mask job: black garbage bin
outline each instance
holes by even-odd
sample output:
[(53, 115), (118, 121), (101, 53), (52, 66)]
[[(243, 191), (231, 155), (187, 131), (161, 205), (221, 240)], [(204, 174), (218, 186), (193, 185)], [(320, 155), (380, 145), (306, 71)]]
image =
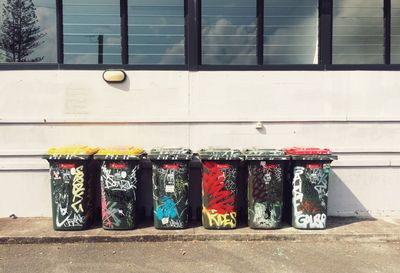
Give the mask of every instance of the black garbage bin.
[(142, 148), (127, 147), (129, 148), (102, 148), (93, 158), (101, 162), (100, 178), (101, 188), (102, 226), (105, 230), (117, 230), (132, 229), (136, 227), (137, 223), (136, 211), (137, 189), (139, 177), (139, 163), (144, 152)]
[(283, 187), (288, 168), (290, 156), (287, 156), (283, 150), (268, 149), (246, 149), (244, 154), (248, 171), (248, 223), (249, 227), (257, 229), (271, 229), (280, 228), (282, 224), (283, 198)]
[(199, 156), (203, 163), (202, 182), (202, 224), (207, 229), (233, 229), (237, 227), (237, 203), (238, 181), (238, 170), (241, 159), (241, 151), (233, 149), (218, 149), (212, 148), (210, 149), (203, 149), (199, 151)]
[(149, 158), (152, 162), (153, 166), (153, 197), (154, 219), (154, 226), (158, 229), (179, 229), (186, 228), (188, 224), (188, 212), (189, 208), (188, 203), (189, 171), (189, 163), (193, 155), (190, 149), (180, 148), (160, 148), (150, 150)]
[(98, 149), (84, 146), (80, 147), (73, 146), (69, 147), (55, 148), (50, 149), (47, 155), (43, 156), (49, 163), (50, 167), (49, 172), (50, 172), (52, 203), (53, 229), (57, 230), (80, 230), (87, 229), (92, 224), (93, 218), (93, 174), (94, 168), (93, 155)]
[(338, 159), (336, 155), (332, 155), (330, 149), (308, 148), (299, 148), (295, 148), (285, 149), (287, 154), (291, 155), (292, 189), (292, 226), (299, 229), (326, 229), (328, 194), (328, 187), (331, 161)]

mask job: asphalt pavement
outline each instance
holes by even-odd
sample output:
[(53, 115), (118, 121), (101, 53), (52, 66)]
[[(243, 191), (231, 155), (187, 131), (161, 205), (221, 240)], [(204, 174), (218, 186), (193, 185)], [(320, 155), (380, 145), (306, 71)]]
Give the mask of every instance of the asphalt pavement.
[(222, 273), (235, 272), (243, 272), (326, 273), (348, 272), (357, 273), (400, 273), (400, 242), (381, 243), (319, 242), (263, 241), (240, 242), (236, 241), (195, 241), (175, 242), (167, 241), (165, 242), (134, 242), (51, 244), (6, 244), (0, 245), (0, 273), (9, 273), (39, 272), (43, 273), (110, 272), (191, 272), (195, 273), (214, 272)]

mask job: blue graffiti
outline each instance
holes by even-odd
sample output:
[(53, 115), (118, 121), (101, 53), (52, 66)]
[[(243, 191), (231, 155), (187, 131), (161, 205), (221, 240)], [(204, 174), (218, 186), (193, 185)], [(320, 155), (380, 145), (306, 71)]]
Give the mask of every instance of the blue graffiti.
[(162, 202), (161, 206), (158, 207), (156, 212), (158, 220), (162, 220), (162, 219), (167, 217), (174, 218), (177, 216), (177, 211), (176, 204), (172, 199), (170, 196), (165, 196), (162, 198)]

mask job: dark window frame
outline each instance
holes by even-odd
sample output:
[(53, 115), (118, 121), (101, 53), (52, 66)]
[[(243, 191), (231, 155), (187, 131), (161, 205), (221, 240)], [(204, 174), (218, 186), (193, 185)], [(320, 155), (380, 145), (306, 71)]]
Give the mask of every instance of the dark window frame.
[(400, 70), (400, 64), (390, 64), (391, 52), (390, 36), (391, 34), (391, 0), (383, 0), (384, 4), (384, 64), (332, 64), (332, 26), (333, 0), (319, 0), (319, 40), (318, 44), (319, 60), (319, 64), (309, 64), (267, 65), (263, 64), (264, 34), (264, 4), (265, 0), (257, 0), (256, 20), (257, 24), (257, 65), (205, 65), (201, 64), (201, 0), (184, 0), (185, 44), (185, 64), (179, 65), (137, 65), (128, 63), (128, 16), (127, 12), (128, 0), (120, 0), (121, 34), (121, 54), (122, 64), (111, 65), (105, 64), (64, 64), (63, 31), (63, 0), (56, 0), (57, 53), (57, 63), (0, 63), (0, 70), (103, 70), (109, 68), (118, 68), (128, 70), (162, 70), (191, 71), (297, 71), (301, 70), (318, 71), (330, 70), (334, 71), (341, 70), (387, 70), (396, 71)]

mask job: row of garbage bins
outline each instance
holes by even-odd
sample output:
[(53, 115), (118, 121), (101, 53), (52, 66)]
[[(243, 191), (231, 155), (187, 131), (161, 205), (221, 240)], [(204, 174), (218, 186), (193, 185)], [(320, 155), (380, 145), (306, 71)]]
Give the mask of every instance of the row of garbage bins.
[(311, 148), (269, 149), (249, 149), (242, 151), (234, 149), (203, 149), (194, 154), (190, 149), (176, 148), (168, 148), (152, 149), (148, 154), (138, 148), (114, 149), (100, 149), (84, 147), (73, 148), (52, 148), (44, 158), (50, 162), (53, 221), (54, 230), (77, 230), (89, 228), (93, 219), (93, 185), (100, 182), (101, 194), (102, 228), (110, 230), (133, 229), (137, 224), (136, 207), (140, 160), (147, 157), (152, 163), (152, 174), (154, 226), (158, 229), (182, 229), (188, 226), (189, 163), (194, 157), (202, 161), (202, 225), (208, 229), (232, 229), (237, 227), (237, 212), (236, 208), (238, 171), (239, 165), (245, 163), (248, 170), (247, 186), (248, 218), (249, 227), (257, 229), (273, 229), (280, 228), (282, 224), (283, 198), (283, 185), (288, 176), (291, 182), (291, 222), (293, 227), (301, 229), (322, 229), (326, 227), (327, 213), (328, 185), (331, 162), (338, 158), (328, 149)]

